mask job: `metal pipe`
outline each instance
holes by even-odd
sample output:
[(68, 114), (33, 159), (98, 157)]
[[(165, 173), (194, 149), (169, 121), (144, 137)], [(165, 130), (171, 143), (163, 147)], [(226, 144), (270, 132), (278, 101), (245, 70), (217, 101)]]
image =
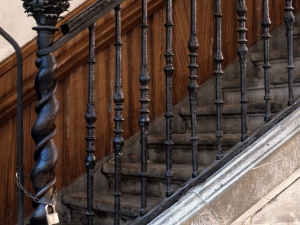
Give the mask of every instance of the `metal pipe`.
[[(12, 45), (15, 50), (16, 55), (17, 59), (17, 181), (22, 185), (24, 185), (23, 164), (23, 59), (22, 52), (20, 47), (14, 39), (0, 27), (0, 34)], [(18, 225), (24, 225), (24, 194), (21, 188), (19, 186), (18, 191)]]

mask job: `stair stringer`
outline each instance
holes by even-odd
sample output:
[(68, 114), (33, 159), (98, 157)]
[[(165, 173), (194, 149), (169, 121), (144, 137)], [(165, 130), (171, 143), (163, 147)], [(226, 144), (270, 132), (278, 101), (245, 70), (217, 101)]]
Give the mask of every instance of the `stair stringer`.
[[(178, 202), (148, 224), (154, 225), (162, 224), (166, 225), (177, 224), (231, 224), (249, 209), (282, 183), (300, 168), (300, 123), (298, 119), (300, 116), (300, 109), (298, 108), (291, 114), (258, 139), (240, 154), (230, 161), (207, 180), (188, 191), (185, 195), (180, 198)], [(296, 215), (300, 216), (299, 212), (294, 211)]]

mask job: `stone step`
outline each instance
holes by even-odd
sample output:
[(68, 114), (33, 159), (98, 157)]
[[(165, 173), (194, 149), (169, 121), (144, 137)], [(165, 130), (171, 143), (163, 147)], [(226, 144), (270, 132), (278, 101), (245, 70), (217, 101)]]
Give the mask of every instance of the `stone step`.
[[(166, 165), (161, 163), (154, 163), (148, 160), (147, 169), (147, 182), (148, 186), (147, 191), (147, 196), (152, 197), (165, 198), (166, 188), (166, 180), (165, 175), (166, 169)], [(140, 175), (141, 171), (141, 163), (122, 163), (121, 168), (121, 176), (122, 184), (121, 191), (122, 193), (138, 195), (140, 194), (141, 184), (141, 179)], [(173, 171), (172, 185), (173, 191), (180, 187), (181, 184), (191, 178), (192, 174), (192, 165), (188, 164), (172, 164), (172, 173)], [(110, 182), (110, 190), (114, 190), (114, 181), (115, 167), (115, 163), (111, 161), (103, 165), (102, 172), (106, 175)], [(204, 168), (204, 166), (198, 166), (198, 172), (200, 173)]]
[[(270, 95), (273, 102), (288, 102), (288, 71), (286, 67), (287, 65), (287, 50), (272, 50), (269, 57), (271, 66), (269, 70), (270, 90)], [(263, 52), (254, 52), (256, 53), (251, 53), (249, 62), (253, 63), (254, 67), (250, 67), (252, 71), (247, 71), (246, 85), (247, 87), (247, 98), (249, 102), (256, 103), (263, 103), (264, 101), (265, 90), (264, 89), (264, 71), (263, 67), (264, 63), (264, 56)], [(230, 79), (223, 79), (222, 82), (223, 99), (225, 103), (230, 104), (237, 104), (240, 100), (240, 79), (238, 74), (236, 78)], [(293, 63), (295, 67), (293, 71), (294, 95), (295, 99), (300, 97), (300, 52), (300, 47), (294, 49), (294, 59)]]
[[(224, 134), (232, 134), (241, 132), (241, 104), (225, 104), (222, 108), (223, 115), (222, 116), (222, 130)], [(197, 107), (196, 112), (197, 117), (196, 130), (198, 134), (212, 133), (216, 132), (217, 113), (215, 105), (210, 105), (208, 106), (201, 106)], [(264, 123), (265, 103), (251, 104), (248, 103), (246, 107), (247, 111), (248, 127), (248, 131), (251, 132), (257, 129), (260, 125)], [(190, 130), (190, 111), (189, 107), (182, 107), (179, 112), (180, 116), (187, 121), (187, 130)], [(280, 111), (286, 104), (282, 103), (271, 103), (271, 111), (273, 115)]]
[[(114, 224), (114, 197), (113, 193), (99, 193), (95, 192), (94, 197), (93, 210), (95, 214), (94, 220), (94, 224), (101, 225), (109, 225)], [(72, 224), (86, 224), (86, 210), (87, 200), (86, 193), (73, 193), (62, 196), (62, 202), (66, 205), (71, 209)], [(122, 194), (120, 202), (121, 202), (121, 224), (130, 224), (135, 218), (139, 216), (141, 203), (140, 196), (136, 195)], [(154, 206), (161, 200), (160, 198), (148, 197), (147, 200), (148, 209), (150, 209)]]
[[(232, 90), (236, 91), (236, 90), (240, 91), (240, 78), (235, 78), (237, 79), (227, 80), (222, 80), (222, 90), (227, 92)], [(284, 76), (278, 76), (271, 74), (270, 75), (270, 87), (273, 88), (277, 88), (278, 85), (285, 86), (287, 86), (288, 82), (288, 77), (286, 73)], [(247, 89), (251, 90), (252, 89), (256, 89), (260, 88), (264, 89), (263, 78), (253, 77), (249, 77), (247, 78), (246, 79), (246, 83)], [(297, 86), (299, 86), (300, 80), (300, 74), (297, 70), (296, 72), (298, 72), (293, 74), (293, 83)]]
[[(217, 139), (214, 133), (209, 134), (199, 134), (197, 135), (199, 139), (198, 142), (197, 161), (198, 165), (209, 165), (214, 161), (216, 157), (216, 153)], [(190, 137), (185, 134), (173, 134), (173, 140), (174, 144), (172, 150), (172, 162), (179, 164), (192, 164), (192, 157), (191, 144)], [(148, 140), (149, 152), (149, 160), (156, 163), (165, 163), (165, 135), (156, 134), (158, 135), (150, 135)], [(230, 148), (240, 141), (242, 135), (238, 134), (224, 134), (222, 141), (222, 148), (225, 153), (229, 148)]]

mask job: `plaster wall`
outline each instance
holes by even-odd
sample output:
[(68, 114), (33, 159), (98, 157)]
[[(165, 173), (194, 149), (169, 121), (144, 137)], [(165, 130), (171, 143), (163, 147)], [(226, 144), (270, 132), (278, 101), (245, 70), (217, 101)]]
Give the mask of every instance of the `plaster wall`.
[[(22, 5), (24, 3), (20, 0), (15, 0), (13, 1), (6, 1), (5, 4), (1, 4), (0, 13), (0, 27), (6, 31), (10, 36), (12, 36), (21, 47), (33, 39), (36, 35), (36, 31), (32, 30), (32, 27), (35, 26), (35, 20), (32, 18), (28, 18), (26, 13), (24, 13), (24, 9)], [(13, 47), (0, 35), (0, 63), (6, 58), (11, 55), (14, 51)], [(73, 0), (70, 3), (69, 13), (70, 12), (86, 0)], [(64, 16), (69, 12), (65, 12), (62, 16)]]

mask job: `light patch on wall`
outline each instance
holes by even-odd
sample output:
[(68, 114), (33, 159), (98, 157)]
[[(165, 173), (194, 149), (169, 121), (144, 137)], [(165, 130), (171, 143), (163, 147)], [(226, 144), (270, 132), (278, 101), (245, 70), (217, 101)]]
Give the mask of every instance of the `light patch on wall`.
[[(15, 39), (18, 44), (22, 47), (31, 40), (36, 37), (36, 31), (32, 30), (32, 29), (36, 24), (34, 19), (26, 16), (28, 15), (23, 11), (25, 11), (22, 5), (22, 1), (6, 1), (5, 4), (1, 4), (0, 13), (0, 24), (1, 28), (5, 30), (10, 36)], [(0, 34), (0, 63), (9, 56), (15, 52), (13, 48)], [(75, 0), (70, 2), (70, 6), (69, 10), (70, 12), (86, 0)], [(64, 16), (69, 12), (65, 12), (62, 16)]]

